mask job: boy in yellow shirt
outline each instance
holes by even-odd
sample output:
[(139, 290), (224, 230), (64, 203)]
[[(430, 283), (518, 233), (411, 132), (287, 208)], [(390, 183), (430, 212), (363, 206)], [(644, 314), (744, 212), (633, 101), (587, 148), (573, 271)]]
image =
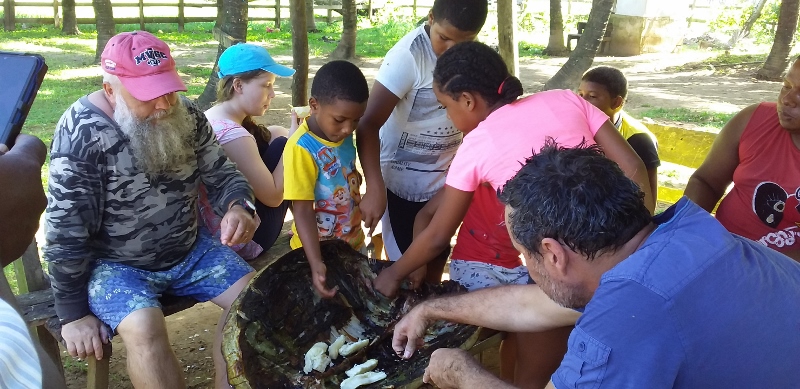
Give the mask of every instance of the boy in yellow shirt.
[(627, 114), (623, 109), (627, 96), (628, 86), (627, 79), (619, 69), (607, 66), (601, 66), (588, 70), (583, 76), (577, 93), (590, 103), (608, 115), (611, 121), (646, 165), (652, 196), (657, 196), (658, 175), (657, 170), (660, 164), (656, 137), (638, 120)]
[(288, 140), (284, 154), (284, 199), (292, 201), (294, 219), (293, 229), (294, 233), (290, 243), (293, 250), (302, 246), (311, 267), (313, 285), (318, 293), (325, 298), (333, 297), (337, 289), (326, 286), (326, 267), (321, 256), (319, 240), (342, 239), (358, 250), (364, 249), (364, 237), (358, 205), (360, 201), (359, 187), (362, 178), (355, 165), (356, 153), (352, 135), (365, 111), (369, 93), (367, 82), (360, 69), (348, 61), (332, 61), (322, 66), (316, 74), (312, 83), (309, 103), (311, 114)]

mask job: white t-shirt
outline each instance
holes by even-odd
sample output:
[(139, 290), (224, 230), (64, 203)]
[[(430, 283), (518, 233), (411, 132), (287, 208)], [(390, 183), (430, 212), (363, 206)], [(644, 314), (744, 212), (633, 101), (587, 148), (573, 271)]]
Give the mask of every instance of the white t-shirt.
[(462, 139), (462, 133), (456, 129), (447, 117), (445, 110), (440, 109), (432, 88), (434, 67), (437, 59), (423, 25), (405, 35), (387, 54), (375, 79), (401, 99), (380, 131), (381, 145), (381, 169), (387, 189), (404, 199), (416, 202), (428, 201), (444, 184), (447, 170)]
[(15, 309), (0, 298), (0, 348), (0, 388), (29, 389), (37, 389), (42, 388), (42, 372), (40, 363), (27, 327)]

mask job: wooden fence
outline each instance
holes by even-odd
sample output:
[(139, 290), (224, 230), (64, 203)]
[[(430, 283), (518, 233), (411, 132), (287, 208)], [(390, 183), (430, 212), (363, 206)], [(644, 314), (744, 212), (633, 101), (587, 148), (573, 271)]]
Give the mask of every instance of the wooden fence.
[[(189, 2), (182, 0), (176, 2), (144, 2), (144, 0), (138, 0), (138, 2), (123, 1), (111, 3), (114, 9), (127, 8), (138, 8), (138, 17), (114, 17), (115, 23), (120, 24), (139, 24), (141, 30), (145, 30), (145, 25), (149, 23), (170, 23), (178, 25), (179, 31), (183, 31), (185, 23), (200, 22), (212, 22), (216, 21), (217, 6), (215, 1)], [(61, 26), (60, 4), (59, 0), (45, 1), (25, 1), (3, 0), (4, 20), (4, 26), (6, 31), (14, 30), (16, 23), (47, 24), (52, 24), (57, 27)], [(290, 8), (289, 0), (257, 0), (248, 2), (249, 9), (269, 9), (273, 11), (271, 16), (252, 16), (247, 19), (254, 21), (274, 21), (276, 28), (280, 28), (281, 22), (289, 15), (288, 11), (282, 14), (282, 10)], [(29, 7), (52, 8), (53, 17), (16, 17), (16, 7)], [(333, 4), (329, 1), (315, 1), (314, 10), (323, 10), (327, 12), (327, 21), (331, 22), (334, 18), (332, 13), (341, 11), (341, 4)], [(145, 10), (150, 7), (164, 7), (177, 8), (177, 16), (145, 16)], [(209, 9), (208, 14), (214, 16), (185, 17), (185, 10), (188, 8), (200, 9), (205, 8)], [(373, 4), (372, 0), (357, 4), (357, 9), (365, 10), (371, 19), (373, 12)], [(77, 18), (77, 24), (96, 24), (96, 18)], [(93, 3), (84, 1), (76, 1), (75, 7), (91, 7)], [(413, 0), (413, 14), (417, 16), (417, 0)], [(420, 6), (426, 9), (430, 6)], [(328, 4), (318, 4), (323, 2), (327, 2)]]

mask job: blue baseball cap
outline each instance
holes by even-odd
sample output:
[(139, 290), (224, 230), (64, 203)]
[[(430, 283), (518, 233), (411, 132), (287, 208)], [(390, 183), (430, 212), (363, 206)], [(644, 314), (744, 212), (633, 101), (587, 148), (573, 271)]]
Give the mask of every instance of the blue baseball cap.
[(294, 69), (276, 63), (265, 48), (256, 44), (244, 43), (240, 43), (226, 49), (219, 58), (218, 65), (219, 70), (218, 74), (220, 78), (259, 69), (269, 72), (281, 77), (287, 77), (291, 76), (295, 73)]

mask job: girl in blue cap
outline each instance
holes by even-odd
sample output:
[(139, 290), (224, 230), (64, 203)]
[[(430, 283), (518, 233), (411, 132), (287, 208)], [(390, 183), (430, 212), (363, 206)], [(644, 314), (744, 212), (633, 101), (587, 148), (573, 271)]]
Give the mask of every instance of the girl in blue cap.
[[(245, 176), (253, 188), (256, 199), (254, 207), (260, 223), (251, 242), (233, 247), (244, 259), (252, 259), (273, 245), (281, 230), (289, 203), (283, 199), (283, 150), (287, 141), (288, 131), (282, 126), (266, 126), (256, 123), (253, 118), (264, 114), (275, 96), (274, 89), (275, 77), (288, 77), (294, 75), (294, 70), (276, 63), (265, 48), (254, 44), (242, 43), (229, 47), (218, 60), (219, 78), (216, 104), (205, 112), (219, 142), (228, 156)], [(216, 234), (220, 229), (221, 218), (212, 211), (205, 193), (201, 193), (200, 208), (201, 217), (209, 229)], [(297, 121), (293, 112), (293, 123)]]

